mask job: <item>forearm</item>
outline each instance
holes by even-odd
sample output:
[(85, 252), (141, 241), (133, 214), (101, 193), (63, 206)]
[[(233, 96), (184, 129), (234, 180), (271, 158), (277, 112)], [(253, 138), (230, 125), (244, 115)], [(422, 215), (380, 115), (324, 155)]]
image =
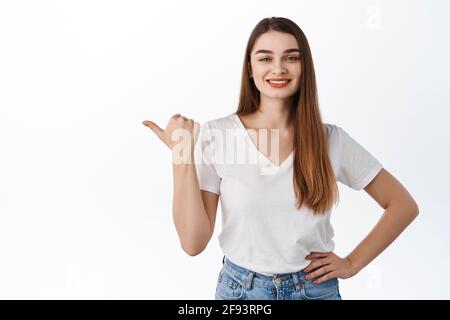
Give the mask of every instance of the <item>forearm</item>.
[(173, 217), (176, 229), (179, 236), (182, 247), (189, 254), (194, 255), (203, 250), (210, 238), (211, 232), (211, 224), (205, 209), (201, 195), (194, 162), (192, 160), (190, 164), (172, 164), (173, 168), (173, 180), (174, 184), (173, 193)]
[(411, 222), (415, 219), (418, 214), (418, 210), (415, 205), (407, 204), (404, 202), (396, 202), (388, 206), (385, 210), (382, 216), (376, 225), (366, 237), (347, 257), (353, 267), (356, 274), (367, 265), (392, 243)]

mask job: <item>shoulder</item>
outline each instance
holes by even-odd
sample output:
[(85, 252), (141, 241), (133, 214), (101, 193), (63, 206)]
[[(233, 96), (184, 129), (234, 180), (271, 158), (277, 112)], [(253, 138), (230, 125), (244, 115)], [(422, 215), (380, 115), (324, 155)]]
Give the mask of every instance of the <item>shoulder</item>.
[(232, 113), (219, 117), (207, 120), (203, 123), (203, 127), (210, 129), (218, 129), (220, 130), (234, 128), (236, 123), (235, 120), (235, 113)]
[(332, 123), (323, 123), (324, 126), (328, 132), (332, 133), (336, 133), (337, 131), (342, 129), (339, 125)]
[(337, 161), (340, 157), (342, 153), (342, 148), (345, 132), (345, 130), (340, 126), (336, 124), (332, 123), (323, 123), (325, 129), (325, 133), (328, 147), (329, 154), (333, 161)]
[(343, 128), (336, 124), (330, 123), (323, 123), (323, 127), (324, 125), (326, 135), (329, 141), (334, 142), (339, 142), (339, 141), (341, 138), (343, 132), (344, 132)]
[(343, 129), (338, 125), (331, 123), (323, 123), (328, 149), (328, 153), (335, 175), (337, 175), (339, 170), (341, 156), (342, 154), (342, 133)]

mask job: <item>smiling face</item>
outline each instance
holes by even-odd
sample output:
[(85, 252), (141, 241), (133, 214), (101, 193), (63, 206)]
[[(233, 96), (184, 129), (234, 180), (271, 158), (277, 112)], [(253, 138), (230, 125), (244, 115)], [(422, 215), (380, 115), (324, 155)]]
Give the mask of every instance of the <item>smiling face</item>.
[[(261, 94), (269, 98), (282, 99), (289, 98), (297, 92), (300, 85), (301, 65), (299, 49), (296, 39), (291, 34), (275, 31), (270, 31), (263, 34), (258, 38), (253, 47), (250, 56), (250, 75), (254, 80), (255, 85)], [(269, 79), (287, 80), (287, 83), (271, 83)]]

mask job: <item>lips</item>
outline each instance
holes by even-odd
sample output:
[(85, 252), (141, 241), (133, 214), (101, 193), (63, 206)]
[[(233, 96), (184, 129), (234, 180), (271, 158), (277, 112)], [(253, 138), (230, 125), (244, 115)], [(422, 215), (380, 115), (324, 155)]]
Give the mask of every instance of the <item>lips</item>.
[(272, 79), (267, 79), (267, 81), (286, 81), (286, 80), (290, 81), (292, 79), (286, 78), (270, 78)]
[(284, 83), (288, 83), (292, 80), (290, 79), (269, 79), (265, 81), (268, 81), (266, 82), (278, 84)]
[(291, 80), (289, 79), (278, 80), (272, 79), (268, 79), (270, 80), (266, 80), (269, 84), (271, 87), (276, 88), (282, 88), (288, 86)]

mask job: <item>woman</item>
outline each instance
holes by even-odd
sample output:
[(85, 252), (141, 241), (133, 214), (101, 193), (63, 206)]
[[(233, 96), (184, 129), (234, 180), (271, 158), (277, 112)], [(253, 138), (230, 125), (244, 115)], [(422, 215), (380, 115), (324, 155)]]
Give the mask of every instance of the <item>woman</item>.
[[(182, 247), (192, 257), (203, 251), (213, 234), (219, 196), (222, 204), (222, 230), (218, 237), (224, 256), (216, 288), (215, 299), (341, 299), (338, 280), (354, 276), (390, 245), (418, 214), (418, 206), (403, 185), (384, 169), (381, 163), (339, 126), (322, 122), (318, 104), (314, 67), (308, 42), (302, 30), (290, 19), (273, 17), (261, 20), (252, 31), (246, 49), (238, 111), (226, 116), (208, 121), (200, 127), (194, 120), (177, 114), (171, 117), (165, 131), (150, 121), (144, 121), (173, 152), (174, 195), (173, 200), (173, 217)], [(379, 222), (362, 242), (347, 256), (340, 257), (334, 253), (333, 229), (330, 223), (330, 215), (338, 196), (337, 180), (355, 190), (365, 190), (385, 211)], [(231, 131), (239, 133), (236, 137), (248, 155), (260, 158), (256, 163), (218, 161), (223, 142), (230, 140)], [(181, 146), (171, 139), (178, 130), (189, 134)], [(229, 155), (234, 148), (226, 144), (224, 154)], [(264, 151), (266, 143), (271, 146), (271, 155)], [(181, 150), (184, 158), (174, 161)], [(204, 161), (198, 164), (198, 150)], [(201, 142), (197, 143), (199, 132), (203, 132)], [(269, 138), (264, 132), (270, 128)]]

